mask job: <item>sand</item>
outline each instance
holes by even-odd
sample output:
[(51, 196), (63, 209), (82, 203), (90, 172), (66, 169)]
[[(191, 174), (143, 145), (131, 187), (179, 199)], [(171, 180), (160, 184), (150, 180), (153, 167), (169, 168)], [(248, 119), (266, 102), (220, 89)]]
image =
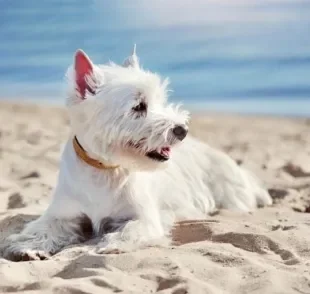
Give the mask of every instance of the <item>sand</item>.
[[(0, 293), (156, 293), (217, 293), (310, 293), (310, 135), (310, 119), (259, 117), (197, 113), (191, 121), (191, 133), (212, 145), (227, 152), (240, 164), (251, 170), (263, 179), (276, 203), (271, 207), (244, 214), (222, 211), (199, 222), (185, 222), (176, 225), (173, 232), (175, 245), (164, 248), (151, 248), (123, 254), (99, 255), (94, 252), (92, 243), (69, 247), (46, 261), (13, 262), (0, 258)], [(0, 102), (0, 243), (10, 233), (20, 231), (25, 223), (36, 218), (48, 205), (56, 180), (61, 149), (69, 131), (68, 121), (64, 109), (55, 107)]]

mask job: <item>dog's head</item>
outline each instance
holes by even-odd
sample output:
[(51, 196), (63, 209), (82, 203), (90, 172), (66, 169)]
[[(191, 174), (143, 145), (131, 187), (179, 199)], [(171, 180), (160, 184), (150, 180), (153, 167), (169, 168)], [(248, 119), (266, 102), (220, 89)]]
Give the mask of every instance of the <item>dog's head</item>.
[(69, 84), (67, 102), (73, 132), (77, 137), (81, 144), (90, 155), (98, 159), (121, 165), (125, 168), (133, 168), (142, 170), (155, 168), (168, 161), (173, 154), (174, 146), (185, 138), (187, 134), (188, 113), (180, 110), (167, 102), (167, 80), (162, 81), (159, 76), (141, 68), (134, 49), (132, 55), (127, 58), (121, 66), (111, 63), (104, 65), (95, 65), (82, 50), (78, 50), (74, 57), (74, 64), (69, 70), (67, 75)]

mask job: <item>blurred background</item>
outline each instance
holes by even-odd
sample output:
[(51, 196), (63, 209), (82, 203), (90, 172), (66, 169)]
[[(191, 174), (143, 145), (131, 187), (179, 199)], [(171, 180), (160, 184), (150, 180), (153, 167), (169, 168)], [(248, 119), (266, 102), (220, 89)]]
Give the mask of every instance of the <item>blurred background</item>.
[(130, 0), (84, 0), (0, 0), (0, 99), (11, 100), (32, 100), (56, 104), (64, 104), (63, 85), (64, 74), (71, 61), (76, 48), (82, 48), (97, 63), (104, 63), (111, 60), (120, 64), (130, 52), (134, 43), (137, 43), (137, 52), (144, 67), (171, 78), (171, 100), (182, 101), (188, 108), (215, 111), (310, 116), (310, 0)]

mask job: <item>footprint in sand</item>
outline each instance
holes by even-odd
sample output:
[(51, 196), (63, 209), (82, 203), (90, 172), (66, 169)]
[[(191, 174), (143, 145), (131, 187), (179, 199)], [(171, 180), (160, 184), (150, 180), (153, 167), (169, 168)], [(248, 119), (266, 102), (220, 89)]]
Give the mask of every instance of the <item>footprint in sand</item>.
[(221, 234), (216, 234), (214, 229), (210, 224), (215, 221), (201, 220), (202, 221), (186, 221), (177, 223), (172, 231), (174, 245), (181, 245), (189, 243), (204, 241), (209, 240), (207, 241), (222, 243), (228, 243), (238, 248), (251, 252), (255, 252), (259, 254), (263, 254), (272, 253), (278, 255), (286, 265), (293, 265), (299, 263), (299, 261), (295, 254), (288, 250), (281, 248), (280, 244), (274, 241), (270, 238), (266, 236), (258, 234), (243, 233), (229, 232)]
[(13, 209), (22, 208), (26, 206), (26, 204), (24, 203), (22, 195), (18, 192), (16, 192), (10, 195), (8, 200), (7, 209)]

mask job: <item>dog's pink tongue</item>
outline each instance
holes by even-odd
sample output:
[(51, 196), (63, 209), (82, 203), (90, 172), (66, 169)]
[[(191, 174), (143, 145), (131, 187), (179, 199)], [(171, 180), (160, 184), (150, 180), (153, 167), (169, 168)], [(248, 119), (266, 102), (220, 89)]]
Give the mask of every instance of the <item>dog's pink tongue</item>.
[(168, 157), (169, 155), (170, 157), (170, 153), (171, 151), (170, 147), (164, 147), (161, 149), (161, 153), (164, 155)]

